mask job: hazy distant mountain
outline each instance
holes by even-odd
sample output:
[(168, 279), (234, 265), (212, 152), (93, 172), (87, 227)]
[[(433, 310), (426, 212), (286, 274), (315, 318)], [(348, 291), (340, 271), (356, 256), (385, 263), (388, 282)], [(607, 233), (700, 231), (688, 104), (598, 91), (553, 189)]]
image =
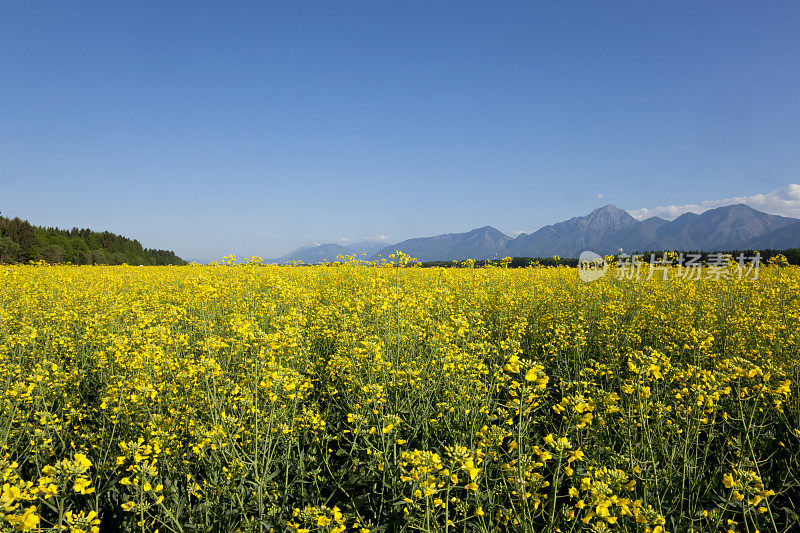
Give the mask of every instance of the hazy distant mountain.
[[(575, 217), (563, 222), (544, 227), (531, 234), (522, 234), (508, 244), (505, 250), (505, 255), (527, 257), (549, 257), (555, 255), (563, 257), (577, 257), (582, 250), (593, 249), (603, 245), (612, 236), (636, 227), (642, 224), (623, 210), (611, 204), (593, 211), (587, 216)], [(596, 251), (605, 252), (605, 248)]]
[(337, 256), (344, 256), (355, 255), (357, 259), (364, 259), (369, 257), (388, 244), (386, 241), (362, 241), (346, 245), (332, 243), (312, 245), (299, 248), (282, 257), (270, 260), (269, 262), (278, 263), (297, 261), (310, 264), (314, 263), (331, 262), (336, 260)]
[(471, 259), (495, 259), (504, 257), (503, 252), (506, 244), (513, 239), (491, 226), (484, 226), (465, 233), (446, 234), (430, 237), (415, 238), (403, 241), (397, 244), (385, 247), (372, 256), (372, 259), (378, 259), (380, 255), (387, 260), (389, 255), (399, 250), (421, 261), (443, 261)]
[(658, 228), (654, 241), (640, 243), (637, 249), (690, 250), (725, 250), (742, 248), (759, 236), (794, 223), (798, 219), (763, 213), (743, 204), (737, 204), (709, 210), (699, 215), (690, 213), (685, 214), (671, 222)]
[(347, 246), (348, 249), (353, 251), (350, 253), (357, 253), (360, 258), (362, 253), (366, 254), (366, 258), (370, 257), (386, 246), (392, 244), (388, 241), (364, 241), (356, 243)]
[(744, 248), (749, 249), (762, 250), (765, 249), (776, 249), (781, 250), (791, 248), (800, 248), (800, 219), (792, 223), (766, 233), (749, 241), (749, 245)]
[(659, 230), (664, 226), (670, 224), (670, 221), (657, 217), (652, 217), (639, 222), (638, 224), (629, 226), (606, 237), (607, 238), (595, 247), (605, 253), (615, 253), (621, 248), (626, 251), (650, 249), (650, 246), (657, 242)]
[(597, 209), (588, 214), (544, 227), (531, 234), (523, 234), (513, 239), (489, 225), (467, 232), (409, 239), (397, 244), (388, 245), (384, 242), (365, 242), (348, 245), (330, 244), (301, 248), (275, 261), (280, 262), (297, 260), (309, 263), (332, 261), (339, 255), (366, 254), (369, 259), (387, 258), (398, 249), (422, 261), (445, 261), (471, 259), (497, 259), (505, 257), (577, 257), (583, 250), (590, 250), (603, 254), (615, 253), (621, 248), (628, 253), (646, 251), (688, 251), (692, 250), (719, 251), (753, 249), (782, 249), (800, 247), (800, 219), (762, 213), (742, 203), (709, 210), (701, 214), (687, 213), (671, 221), (656, 217), (638, 221), (623, 210), (611, 205)]
[(743, 204), (738, 204), (709, 210), (701, 214), (687, 213), (671, 221), (655, 217), (639, 222), (625, 212), (613, 206), (605, 206), (584, 217), (578, 217), (551, 226), (547, 226), (530, 235), (522, 235), (509, 244), (506, 255), (536, 257), (548, 257), (554, 255), (565, 257), (576, 257), (584, 250), (591, 250), (602, 254), (615, 253), (621, 248), (627, 252), (655, 250), (681, 251), (692, 250), (716, 251), (753, 248), (786, 248), (800, 245), (800, 233), (797, 219), (763, 213)]

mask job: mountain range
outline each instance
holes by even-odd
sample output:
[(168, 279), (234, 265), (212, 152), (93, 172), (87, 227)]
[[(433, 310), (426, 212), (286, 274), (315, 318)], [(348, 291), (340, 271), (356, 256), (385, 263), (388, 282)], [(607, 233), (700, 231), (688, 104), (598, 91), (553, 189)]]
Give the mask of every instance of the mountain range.
[(486, 226), (463, 233), (455, 233), (409, 239), (395, 244), (377, 243), (358, 243), (346, 246), (330, 244), (301, 248), (275, 261), (301, 260), (307, 263), (333, 261), (338, 254), (348, 255), (365, 250), (368, 259), (377, 260), (400, 250), (422, 261), (445, 261), (470, 259), (496, 259), (506, 257), (578, 257), (581, 251), (590, 250), (602, 254), (616, 253), (621, 247), (625, 252), (646, 251), (688, 251), (693, 250), (714, 251), (800, 248), (800, 219), (768, 214), (754, 209), (744, 204), (737, 204), (709, 210), (700, 214), (686, 213), (671, 221), (656, 217), (639, 221), (620, 208), (610, 205), (597, 209), (585, 216), (575, 217), (513, 238), (490, 226)]
[(337, 256), (348, 256), (355, 255), (357, 259), (362, 259), (371, 257), (387, 245), (387, 241), (362, 241), (345, 245), (336, 243), (316, 244), (302, 247), (295, 250), (284, 256), (266, 261), (274, 263), (283, 263), (300, 262), (309, 264), (314, 263), (331, 262), (336, 260)]

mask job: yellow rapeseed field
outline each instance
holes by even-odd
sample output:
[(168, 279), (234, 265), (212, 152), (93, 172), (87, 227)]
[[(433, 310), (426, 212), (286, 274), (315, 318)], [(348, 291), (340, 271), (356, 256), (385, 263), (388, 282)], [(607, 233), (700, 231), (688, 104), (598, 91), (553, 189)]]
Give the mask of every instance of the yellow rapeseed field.
[(0, 265), (0, 531), (270, 531), (323, 532), (358, 531), (540, 531), (713, 532), (798, 531), (800, 498), (800, 358), (800, 268), (774, 265), (761, 268), (758, 279), (605, 279), (583, 284), (570, 268), (429, 268), (361, 265), (353, 261), (324, 266), (280, 267), (251, 264), (176, 267)]

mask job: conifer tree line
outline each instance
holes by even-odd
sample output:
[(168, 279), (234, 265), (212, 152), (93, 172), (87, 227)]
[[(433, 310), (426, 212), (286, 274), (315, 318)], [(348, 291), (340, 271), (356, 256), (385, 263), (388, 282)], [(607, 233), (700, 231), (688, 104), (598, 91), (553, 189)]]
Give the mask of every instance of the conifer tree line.
[(85, 228), (81, 229), (75, 227), (70, 230), (48, 227), (35, 226), (24, 220), (0, 216), (0, 263), (25, 263), (31, 261), (45, 261), (49, 263), (94, 264), (169, 265), (181, 265), (187, 263), (172, 251), (144, 248), (140, 242), (107, 231), (97, 232)]

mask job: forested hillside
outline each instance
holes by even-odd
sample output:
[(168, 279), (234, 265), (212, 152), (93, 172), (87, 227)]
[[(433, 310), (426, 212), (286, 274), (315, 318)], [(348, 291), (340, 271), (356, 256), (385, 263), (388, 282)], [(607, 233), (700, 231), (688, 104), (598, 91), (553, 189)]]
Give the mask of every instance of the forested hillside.
[(187, 263), (171, 251), (144, 248), (140, 242), (107, 231), (97, 232), (87, 229), (74, 228), (67, 230), (35, 226), (24, 220), (0, 216), (0, 263), (14, 263), (43, 260), (50, 263), (103, 264), (179, 265)]

